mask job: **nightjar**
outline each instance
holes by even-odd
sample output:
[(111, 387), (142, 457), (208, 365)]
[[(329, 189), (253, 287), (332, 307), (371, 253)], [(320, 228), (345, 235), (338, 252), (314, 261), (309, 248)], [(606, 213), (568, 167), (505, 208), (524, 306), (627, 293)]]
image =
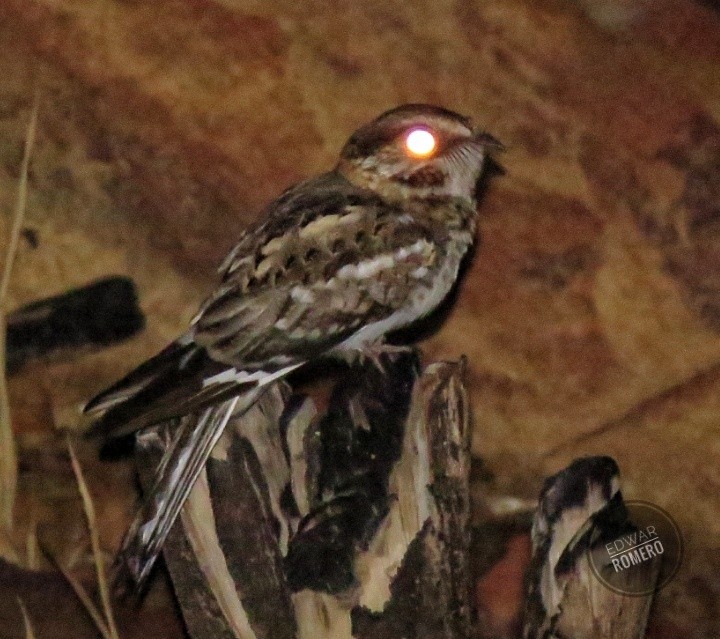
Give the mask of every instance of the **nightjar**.
[(126, 538), (119, 558), (138, 584), (147, 577), (165, 538), (230, 415), (251, 407), (267, 384), (320, 357), (350, 357), (360, 352), (382, 350), (382, 339), (388, 333), (408, 326), (436, 309), (454, 286), (463, 258), (475, 240), (477, 214), (476, 187), (491, 153), (502, 146), (490, 135), (473, 128), (467, 118), (437, 106), (414, 104), (394, 108), (357, 130), (347, 141), (334, 170), (291, 187), (267, 207), (261, 223), (245, 232), (220, 268), (220, 283), (201, 308), (187, 332), (157, 355), (89, 402), (85, 410), (95, 421), (89, 433), (115, 437), (189, 413), (197, 415), (191, 428), (180, 428), (157, 472), (154, 486)]

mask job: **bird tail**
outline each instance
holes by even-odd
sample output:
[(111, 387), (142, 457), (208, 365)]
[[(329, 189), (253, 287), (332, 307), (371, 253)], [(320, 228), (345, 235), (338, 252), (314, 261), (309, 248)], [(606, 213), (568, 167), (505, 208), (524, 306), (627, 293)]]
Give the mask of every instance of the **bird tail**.
[[(141, 365), (115, 384), (91, 400), (85, 407), (84, 412), (94, 421), (85, 435), (110, 438), (123, 436), (148, 426), (188, 414), (228, 399), (256, 385), (256, 381), (247, 375), (243, 378), (226, 365), (212, 360), (203, 348), (188, 339), (182, 338), (171, 344), (157, 355)], [(232, 374), (221, 376), (228, 371)]]
[(129, 586), (136, 591), (141, 591), (163, 546), (165, 540), (214, 446), (217, 442), (230, 418), (246, 412), (257, 400), (262, 392), (262, 387), (256, 387), (245, 393), (205, 409), (201, 413), (185, 416), (174, 430), (163, 424), (138, 438), (139, 445), (147, 449), (162, 448), (162, 456), (154, 476), (153, 484), (126, 535), (115, 562), (113, 581), (117, 589), (127, 591)]
[(149, 575), (165, 540), (214, 446), (231, 416), (241, 415), (254, 404), (271, 382), (302, 366), (302, 361), (274, 371), (240, 371), (211, 359), (202, 347), (185, 337), (175, 342), (89, 402), (84, 412), (95, 420), (86, 434), (108, 438), (119, 437), (162, 422), (169, 422), (137, 437), (139, 442), (160, 444), (163, 452), (150, 489), (123, 542), (116, 564), (115, 584), (120, 587), (133, 581), (138, 591)]

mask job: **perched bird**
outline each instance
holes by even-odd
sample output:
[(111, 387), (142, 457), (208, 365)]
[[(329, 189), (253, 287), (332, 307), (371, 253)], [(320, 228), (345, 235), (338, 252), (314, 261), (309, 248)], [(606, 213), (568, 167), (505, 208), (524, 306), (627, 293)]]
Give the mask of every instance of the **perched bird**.
[(250, 408), (269, 383), (320, 357), (354, 358), (359, 352), (375, 357), (384, 350), (383, 336), (412, 324), (436, 309), (454, 286), (463, 257), (475, 240), (477, 214), (476, 187), (490, 154), (502, 146), (490, 135), (472, 128), (469, 119), (437, 106), (414, 104), (394, 108), (357, 130), (346, 143), (334, 170), (291, 187), (267, 207), (261, 224), (245, 231), (220, 268), (220, 283), (201, 308), (187, 332), (160, 353), (88, 403), (85, 411), (96, 419), (89, 433), (114, 437), (190, 413), (198, 416), (192, 423), (183, 420), (157, 472), (155, 484), (123, 544), (120, 559), (137, 583), (145, 580), (180, 509), (231, 414)]

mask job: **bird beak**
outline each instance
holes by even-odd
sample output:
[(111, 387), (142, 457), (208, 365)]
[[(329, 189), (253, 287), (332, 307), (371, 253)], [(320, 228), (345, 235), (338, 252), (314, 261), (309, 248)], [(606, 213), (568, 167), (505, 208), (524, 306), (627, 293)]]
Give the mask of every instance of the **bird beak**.
[(473, 138), (473, 142), (483, 148), (483, 150), (489, 153), (496, 152), (501, 152), (505, 150), (505, 146), (497, 139), (485, 131), (475, 131)]

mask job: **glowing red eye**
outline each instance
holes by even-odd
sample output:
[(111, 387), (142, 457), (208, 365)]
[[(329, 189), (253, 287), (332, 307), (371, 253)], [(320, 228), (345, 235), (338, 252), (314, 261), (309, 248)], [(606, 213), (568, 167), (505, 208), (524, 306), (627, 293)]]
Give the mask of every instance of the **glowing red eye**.
[(415, 157), (422, 158), (429, 157), (435, 150), (437, 145), (437, 141), (434, 134), (429, 130), (422, 128), (416, 128), (408, 133), (405, 140), (405, 147), (409, 154)]

